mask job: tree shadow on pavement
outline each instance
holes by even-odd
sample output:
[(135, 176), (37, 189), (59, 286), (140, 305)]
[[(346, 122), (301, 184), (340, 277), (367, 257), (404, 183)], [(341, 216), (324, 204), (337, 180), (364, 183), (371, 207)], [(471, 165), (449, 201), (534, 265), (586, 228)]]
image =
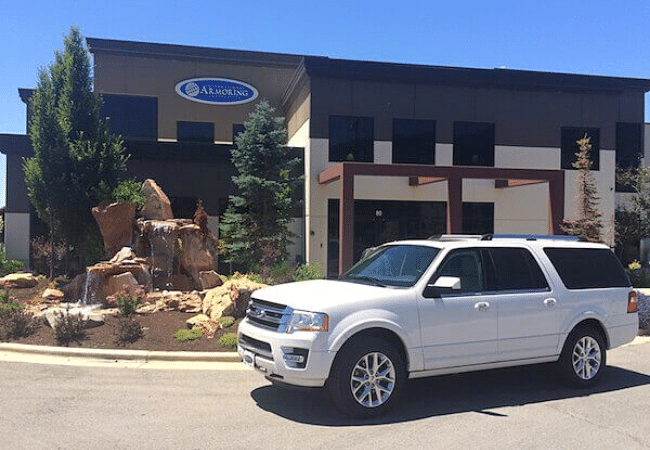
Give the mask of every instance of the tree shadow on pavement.
[(438, 416), (469, 412), (476, 412), (498, 417), (508, 417), (503, 413), (492, 411), (499, 408), (581, 397), (616, 391), (650, 384), (650, 376), (609, 365), (598, 385), (588, 389), (572, 389), (563, 386), (557, 376), (554, 365), (544, 364), (412, 380), (408, 382), (400, 402), (394, 410), (379, 418), (363, 420), (346, 417), (334, 407), (325, 389), (291, 389), (268, 385), (252, 390), (251, 396), (260, 408), (282, 417), (301, 423), (324, 426), (357, 426), (396, 423)]

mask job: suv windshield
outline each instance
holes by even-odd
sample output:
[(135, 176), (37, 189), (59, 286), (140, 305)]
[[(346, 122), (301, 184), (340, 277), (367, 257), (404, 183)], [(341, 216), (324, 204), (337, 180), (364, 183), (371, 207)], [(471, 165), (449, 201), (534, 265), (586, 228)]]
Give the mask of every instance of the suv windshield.
[(341, 277), (342, 280), (372, 284), (380, 286), (405, 287), (413, 286), (427, 269), (440, 250), (434, 247), (410, 245), (383, 246), (360, 261)]

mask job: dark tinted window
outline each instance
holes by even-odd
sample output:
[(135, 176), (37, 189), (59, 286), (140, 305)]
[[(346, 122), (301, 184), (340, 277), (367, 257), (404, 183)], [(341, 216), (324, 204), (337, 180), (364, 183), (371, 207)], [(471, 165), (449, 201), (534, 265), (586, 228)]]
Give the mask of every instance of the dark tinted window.
[(548, 284), (538, 264), (528, 250), (521, 248), (490, 248), (488, 252), (491, 257), (493, 263), (494, 271), (490, 281), (491, 289), (496, 290), (533, 290), (548, 289)]
[(214, 124), (210, 122), (177, 121), (177, 142), (189, 142), (212, 143), (214, 142)]
[(103, 117), (107, 119), (109, 127), (113, 133), (120, 135), (124, 138), (148, 140), (157, 140), (157, 97), (151, 97), (110, 94), (103, 94), (101, 112)]
[(485, 166), (494, 167), (494, 162), (495, 130), (494, 123), (474, 122), (454, 122), (454, 134), (453, 165), (478, 166)]
[(435, 121), (425, 120), (393, 119), (392, 158), (392, 163), (425, 164), (434, 164), (435, 158)]
[(334, 162), (341, 161), (374, 162), (374, 122), (372, 118), (364, 117), (338, 116), (329, 116), (329, 160)]
[(245, 126), (242, 124), (233, 124), (233, 128), (232, 126), (233, 132), (233, 143), (237, 142), (236, 141), (237, 136), (241, 133), (245, 131)]
[(596, 128), (572, 127), (561, 127), (561, 164), (562, 169), (574, 169), (572, 164), (577, 160), (575, 155), (579, 150), (578, 141), (586, 137), (590, 138), (591, 149), (589, 154), (592, 162), (591, 170), (599, 170), (600, 129)]
[(462, 203), (462, 218), (463, 234), (490, 234), (494, 233), (494, 203), (468, 203)]
[(621, 265), (613, 253), (607, 249), (556, 248), (544, 248), (545, 252), (560, 276), (565, 286), (569, 289), (580, 289), (614, 287), (629, 287), (630, 283)]
[(637, 168), (639, 164), (639, 160), (643, 155), (643, 132), (641, 123), (616, 123), (616, 167), (623, 169)]

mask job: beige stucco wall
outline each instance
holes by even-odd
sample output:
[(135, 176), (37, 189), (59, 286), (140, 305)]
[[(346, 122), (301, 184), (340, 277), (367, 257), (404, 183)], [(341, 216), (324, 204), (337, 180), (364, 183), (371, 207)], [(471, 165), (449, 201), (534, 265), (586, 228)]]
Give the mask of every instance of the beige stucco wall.
[(215, 142), (232, 142), (232, 125), (236, 123), (244, 123), (257, 100), (241, 105), (211, 105), (194, 102), (181, 97), (175, 91), (175, 85), (182, 80), (198, 77), (210, 77), (231, 79), (251, 84), (261, 93), (258, 99), (265, 98), (280, 112), (282, 95), (295, 71), (294, 68), (267, 67), (256, 65), (248, 65), (241, 62), (234, 64), (223, 62), (151, 57), (116, 55), (99, 52), (94, 54), (94, 80), (96, 92), (154, 96), (158, 98), (158, 138), (162, 140), (176, 140), (176, 121), (188, 121), (211, 122), (215, 124)]
[[(510, 234), (548, 234), (549, 218), (549, 187), (547, 183), (497, 189), (493, 180), (481, 180), (465, 179), (463, 183), (463, 202), (485, 202), (494, 203), (495, 233)], [(318, 173), (335, 164), (328, 161), (328, 139), (308, 139), (306, 165), (306, 184), (309, 188), (306, 201), (308, 235), (306, 252), (308, 262), (317, 261), (324, 265), (327, 257), (327, 199), (339, 198), (340, 183), (336, 182), (325, 185), (318, 184)], [(447, 183), (438, 183), (417, 187), (409, 186), (408, 179), (403, 177), (367, 177), (355, 176), (354, 198), (371, 200), (436, 201), (447, 201)], [(560, 164), (560, 148), (495, 146), (495, 167), (502, 168), (559, 170)], [(607, 243), (613, 241), (614, 176), (615, 152), (608, 150), (600, 150), (600, 170), (592, 172), (597, 184)], [(577, 171), (565, 171), (565, 217), (571, 217), (575, 211), (576, 179)], [(375, 163), (390, 163), (392, 159), (392, 142), (375, 141)], [(436, 164), (449, 167), (453, 161), (453, 145), (437, 143), (436, 148)]]

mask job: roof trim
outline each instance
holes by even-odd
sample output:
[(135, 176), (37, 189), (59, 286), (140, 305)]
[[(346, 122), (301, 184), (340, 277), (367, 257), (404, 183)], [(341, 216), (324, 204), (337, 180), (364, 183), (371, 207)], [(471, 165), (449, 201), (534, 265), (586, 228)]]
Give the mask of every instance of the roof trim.
[(221, 63), (256, 65), (284, 68), (296, 68), (302, 59), (301, 55), (249, 51), (170, 44), (151, 43), (93, 38), (88, 37), (86, 41), (90, 52), (94, 54), (109, 54), (158, 58), (187, 59), (196, 60), (217, 61)]
[(650, 79), (643, 79), (562, 73), (507, 69), (485, 69), (406, 64), (337, 59), (322, 57), (306, 56), (304, 62), (309, 77), (322, 77), (352, 79), (415, 82), (430, 84), (484, 85), (508, 88), (549, 89), (605, 92), (637, 91), (650, 92)]

